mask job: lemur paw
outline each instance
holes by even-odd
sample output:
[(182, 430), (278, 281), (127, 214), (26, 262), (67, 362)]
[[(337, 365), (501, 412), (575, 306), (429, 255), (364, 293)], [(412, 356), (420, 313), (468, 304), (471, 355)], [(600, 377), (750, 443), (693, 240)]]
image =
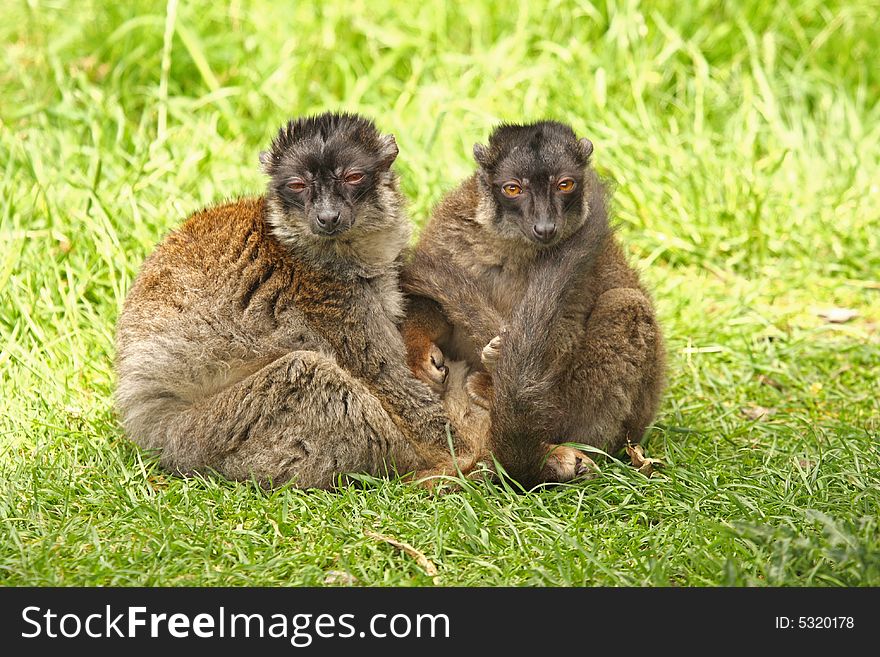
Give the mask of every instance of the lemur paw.
[(560, 483), (583, 477), (590, 478), (598, 472), (598, 467), (592, 459), (582, 452), (574, 448), (562, 445), (546, 445), (548, 455), (541, 474), (542, 481)]
[(473, 372), (466, 378), (465, 387), (469, 400), (474, 404), (486, 410), (491, 410), (492, 386), (492, 379), (486, 372)]
[(483, 347), (481, 354), (481, 360), (484, 367), (490, 374), (494, 373), (497, 363), (501, 353), (501, 348), (503, 343), (502, 336), (493, 337), (488, 344)]
[(443, 353), (436, 345), (432, 344), (426, 353), (422, 361), (418, 366), (417, 376), (432, 388), (435, 392), (442, 393), (444, 390), (449, 371), (446, 365)]

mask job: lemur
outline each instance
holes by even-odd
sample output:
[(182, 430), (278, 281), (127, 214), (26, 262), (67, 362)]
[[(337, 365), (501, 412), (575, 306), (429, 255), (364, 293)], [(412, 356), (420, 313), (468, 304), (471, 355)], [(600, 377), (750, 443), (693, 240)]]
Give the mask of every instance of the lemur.
[[(408, 243), (410, 228), (392, 165), (399, 151), (393, 136), (380, 134), (372, 122), (356, 115), (329, 113), (287, 122), (259, 159), (269, 179), (265, 196), (232, 201), (196, 212), (164, 239), (144, 263), (126, 299), (117, 325), (117, 407), (126, 433), (138, 446), (159, 451), (161, 464), (182, 474), (211, 469), (233, 479), (253, 478), (267, 485), (289, 481), (302, 488), (332, 488), (344, 473), (448, 472), (448, 417), (438, 396), (410, 372), (399, 327), (403, 310), (398, 281), (401, 249)], [(465, 431), (450, 430), (462, 453), (468, 452)]]
[(493, 132), (487, 145), (474, 146), (477, 171), (440, 202), (402, 272), (402, 287), (408, 296), (408, 313), (402, 329), (413, 373), (440, 392), (446, 384), (446, 361), (465, 361), (471, 371), (466, 384), (472, 398), (490, 410), (489, 449), (511, 477), (526, 485), (571, 479), (592, 469), (590, 459), (580, 451), (558, 445), (565, 442), (581, 443), (614, 453), (628, 441), (637, 443), (655, 416), (664, 383), (664, 344), (651, 299), (624, 255), (607, 219), (608, 190), (589, 164), (594, 147), (588, 139), (578, 139), (569, 125), (547, 121), (526, 125), (502, 125)]

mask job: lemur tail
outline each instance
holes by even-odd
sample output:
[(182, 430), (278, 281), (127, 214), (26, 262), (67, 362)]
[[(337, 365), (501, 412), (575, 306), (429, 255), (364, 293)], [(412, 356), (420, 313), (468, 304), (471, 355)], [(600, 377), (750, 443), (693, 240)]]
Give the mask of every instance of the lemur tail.
[(611, 233), (608, 221), (604, 188), (596, 177), (588, 198), (590, 203), (588, 219), (579, 230), (542, 259), (508, 327), (503, 331), (501, 351), (493, 376), (494, 396), (491, 417), (491, 444), (494, 455), (510, 476), (524, 486), (530, 487), (538, 483), (545, 455), (540, 444), (558, 442), (559, 436), (554, 433), (558, 419), (567, 410), (554, 404), (553, 386), (558, 385), (558, 364), (554, 362), (554, 347), (559, 337), (554, 330), (560, 323), (563, 314), (604, 247)]

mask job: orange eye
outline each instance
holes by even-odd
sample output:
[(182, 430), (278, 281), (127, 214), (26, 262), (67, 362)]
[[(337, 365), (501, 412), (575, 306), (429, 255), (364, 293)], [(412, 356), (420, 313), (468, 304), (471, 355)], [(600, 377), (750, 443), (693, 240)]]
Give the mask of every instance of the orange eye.
[(349, 184), (355, 185), (361, 183), (365, 177), (363, 173), (359, 172), (352, 172), (345, 176), (345, 182)]
[(305, 182), (301, 179), (297, 178), (290, 181), (287, 186), (290, 190), (296, 193), (299, 193), (305, 190), (306, 186)]
[(521, 186), (515, 183), (507, 183), (502, 186), (502, 190), (505, 195), (509, 197), (514, 197), (518, 196), (522, 194), (523, 190)]
[(564, 193), (569, 193), (574, 189), (576, 184), (574, 180), (570, 178), (566, 178), (559, 181), (557, 185), (558, 190)]

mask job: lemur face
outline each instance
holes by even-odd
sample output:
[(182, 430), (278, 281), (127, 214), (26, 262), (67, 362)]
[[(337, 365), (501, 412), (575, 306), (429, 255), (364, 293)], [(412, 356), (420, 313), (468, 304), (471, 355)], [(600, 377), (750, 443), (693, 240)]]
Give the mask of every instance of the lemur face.
[(270, 176), (269, 195), (280, 209), (286, 230), (300, 234), (310, 234), (318, 239), (334, 239), (358, 227), (369, 231), (371, 221), (378, 220), (385, 214), (379, 188), (391, 175), (389, 170), (398, 152), (394, 138), (390, 135), (382, 136), (369, 120), (354, 115), (326, 113), (318, 116), (291, 121), (279, 131), (269, 151), (262, 153), (260, 158), (264, 171)]
[(495, 130), (490, 138), (488, 146), (478, 145), (474, 146), (474, 156), (480, 167), (480, 179), (491, 196), (494, 213), (491, 227), (503, 235), (524, 239), (539, 247), (552, 245), (569, 235), (583, 222), (583, 192), (584, 172), (592, 152), (592, 143), (586, 139), (578, 139), (570, 127), (556, 122), (540, 122), (527, 125), (503, 125)]

